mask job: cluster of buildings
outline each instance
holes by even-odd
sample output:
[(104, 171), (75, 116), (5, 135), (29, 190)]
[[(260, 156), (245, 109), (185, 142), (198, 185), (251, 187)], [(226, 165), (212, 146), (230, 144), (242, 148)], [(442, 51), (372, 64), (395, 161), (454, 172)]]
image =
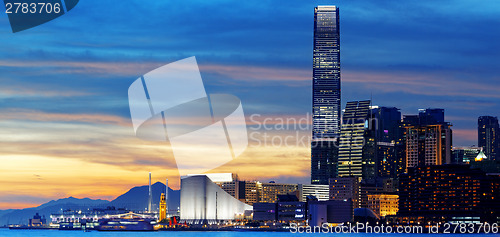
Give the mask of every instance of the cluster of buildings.
[(398, 108), (374, 106), (370, 100), (346, 102), (345, 110), (341, 111), (339, 9), (334, 6), (320, 6), (315, 9), (314, 47), (313, 62), (313, 125), (311, 149), (311, 184), (330, 185), (330, 200), (352, 200), (354, 208), (368, 208), (381, 217), (388, 216), (393, 222), (414, 223), (429, 221), (445, 221), (466, 220), (500, 222), (500, 195), (498, 187), (500, 182), (499, 131), (498, 118), (490, 116), (482, 116), (478, 118), (478, 147), (453, 147), (453, 137), (452, 124), (445, 121), (444, 109), (435, 108), (421, 109), (414, 115), (402, 115)]
[[(402, 115), (399, 108), (376, 106), (369, 100), (347, 102), (344, 111), (341, 106), (341, 88), (339, 10), (336, 6), (320, 6), (315, 8), (313, 66), (313, 123), (311, 149), (311, 184), (289, 184), (241, 180), (236, 174), (228, 173), (206, 174), (194, 174), (181, 177), (180, 221), (193, 225), (216, 225), (234, 222), (259, 222), (264, 225), (287, 224), (293, 222), (318, 226), (325, 223), (336, 224), (370, 219), (398, 224), (449, 222), (471, 223), (488, 222), (500, 223), (500, 139), (498, 118), (484, 115), (478, 119), (478, 147), (453, 147), (453, 136), (452, 123), (445, 121), (445, 109), (433, 108), (422, 109), (413, 115)], [(158, 219), (159, 223), (167, 221), (168, 187), (160, 202)], [(151, 191), (150, 187), (148, 212), (151, 213)], [(96, 214), (81, 219), (95, 218), (94, 223), (98, 218)], [(51, 218), (62, 218), (66, 222), (68, 218), (62, 215)]]
[(300, 184), (264, 183), (257, 181), (245, 181), (239, 180), (237, 174), (227, 173), (213, 173), (188, 175), (181, 178), (181, 196), (180, 219), (191, 224), (215, 224), (230, 221), (260, 221), (269, 223), (286, 222), (303, 222), (311, 218), (339, 220), (339, 222), (352, 221), (353, 209), (351, 200), (330, 200), (331, 189), (328, 185)]
[(445, 121), (445, 109), (435, 108), (420, 109), (416, 115), (402, 115), (399, 108), (372, 105), (372, 100), (348, 101), (343, 111), (341, 103), (341, 82), (339, 9), (335, 6), (320, 6), (315, 8), (313, 66), (313, 123), (311, 149), (311, 184), (294, 184), (262, 183), (258, 181), (243, 181), (233, 174), (211, 174), (186, 176), (181, 179), (181, 219), (195, 223), (207, 222), (216, 223), (222, 220), (249, 220), (274, 223), (305, 222), (311, 225), (357, 221), (358, 214), (378, 220), (400, 224), (439, 222), (500, 222), (500, 139), (498, 118), (484, 115), (478, 119), (478, 147), (453, 147), (453, 136), (452, 123)]

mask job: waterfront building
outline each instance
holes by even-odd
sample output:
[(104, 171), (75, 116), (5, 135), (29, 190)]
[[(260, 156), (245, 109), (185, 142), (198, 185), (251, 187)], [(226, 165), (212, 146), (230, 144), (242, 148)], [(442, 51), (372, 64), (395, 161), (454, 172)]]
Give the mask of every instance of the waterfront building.
[[(91, 210), (63, 210), (62, 213), (54, 213), (50, 215), (51, 223), (50, 221), (50, 226), (54, 228), (65, 229), (65, 230), (80, 229), (84, 227), (88, 229), (91, 229), (99, 225), (99, 221), (106, 219), (114, 218), (118, 218), (125, 215), (130, 215), (131, 213), (130, 211), (123, 209), (117, 209), (113, 207), (109, 207), (105, 209), (95, 208)], [(139, 213), (141, 214), (132, 213), (132, 214), (137, 215), (143, 218), (147, 218), (152, 220), (156, 220), (158, 216), (153, 213)]]
[(277, 203), (254, 203), (253, 206), (253, 220), (258, 221), (276, 221), (278, 217), (277, 216)]
[(259, 202), (262, 190), (262, 183), (261, 183), (257, 181), (245, 181), (244, 184), (244, 189), (245, 191), (243, 200), (240, 196), (240, 200), (244, 202), (249, 205), (253, 205), (255, 203)]
[(297, 196), (290, 194), (285, 195), (278, 195), (278, 201), (275, 203), (254, 203), (254, 220), (265, 221), (281, 221), (285, 222), (296, 221), (303, 221), (307, 218), (306, 207), (306, 202), (299, 202)]
[(185, 222), (197, 224), (212, 223), (216, 223), (220, 221), (226, 221), (235, 220), (237, 215), (244, 213), (248, 210), (252, 210), (252, 206), (245, 204), (232, 196), (219, 187), (215, 182), (222, 182), (228, 179), (217, 179), (215, 174), (209, 175), (190, 175), (181, 177), (181, 190), (180, 213), (180, 219)]
[(299, 201), (304, 202), (306, 202), (308, 196), (314, 196), (317, 200), (321, 201), (325, 201), (329, 200), (329, 185), (317, 185), (311, 184), (313, 185), (305, 184), (298, 184), (298, 197)]
[(353, 222), (353, 206), (351, 200), (330, 200), (328, 201), (313, 201), (308, 203), (308, 224), (311, 226), (322, 226), (323, 223), (329, 223), (336, 224), (349, 222)]
[(329, 196), (330, 200), (337, 200), (344, 201), (351, 200), (354, 209), (359, 207), (359, 193), (360, 177), (337, 177), (339, 178), (330, 179), (329, 190)]
[(277, 205), (277, 211), (278, 221), (301, 221), (306, 220), (306, 202), (292, 201), (286, 201), (284, 202), (278, 202)]
[[(229, 173), (222, 173), (216, 175), (223, 176), (225, 176), (221, 179), (215, 179), (219, 181), (213, 182), (215, 183), (222, 189), (233, 197), (237, 199), (240, 199), (241, 194), (240, 189), (241, 185), (237, 174)], [(208, 174), (210, 178), (214, 174)]]
[(371, 195), (375, 195), (384, 194), (384, 187), (377, 184), (369, 184), (361, 183), (359, 187), (359, 191), (358, 195), (359, 195), (358, 199), (359, 207), (362, 208), (369, 208), (369, 201), (368, 196)]
[(271, 203), (276, 203), (278, 200), (278, 195), (285, 195), (296, 192), (298, 189), (298, 185), (296, 184), (291, 184), (269, 183), (262, 183), (261, 186), (261, 194), (259, 200), (260, 202)]
[(46, 220), (45, 216), (40, 216), (39, 213), (37, 213), (33, 216), (34, 217), (29, 219), (29, 227), (38, 227), (45, 226), (47, 224), (47, 220)]
[(478, 118), (478, 146), (483, 148), (484, 153), (489, 159), (496, 160), (500, 160), (500, 129), (498, 119), (497, 117), (487, 116), (482, 116)]
[(341, 104), (340, 46), (339, 8), (335, 6), (317, 6), (314, 11), (313, 66), (313, 83), (312, 108), (313, 120), (311, 154), (311, 184), (328, 184), (328, 179), (336, 176), (336, 153), (334, 144), (340, 132)]
[(383, 217), (387, 216), (388, 215), (396, 215), (399, 209), (399, 205), (398, 203), (399, 199), (399, 195), (389, 194), (371, 194), (367, 195), (368, 204), (368, 208), (375, 212), (378, 216)]
[(402, 174), (400, 178), (399, 201), (399, 216), (403, 216), (424, 217), (433, 220), (458, 220), (459, 218), (473, 220), (477, 223), (486, 221), (492, 223), (498, 221), (500, 217), (500, 205), (497, 204), (500, 199), (500, 174), (488, 175), (484, 172), (478, 169), (471, 169), (470, 165), (445, 164), (447, 165), (420, 166), (408, 168), (408, 173)]

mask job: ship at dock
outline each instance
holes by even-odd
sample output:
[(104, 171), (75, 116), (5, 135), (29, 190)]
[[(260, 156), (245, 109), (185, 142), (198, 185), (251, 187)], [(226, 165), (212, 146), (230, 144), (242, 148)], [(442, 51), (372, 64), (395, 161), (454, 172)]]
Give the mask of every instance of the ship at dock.
[(157, 223), (156, 218), (151, 216), (142, 214), (138, 214), (130, 212), (130, 213), (123, 214), (100, 220), (98, 225), (94, 228), (97, 230), (100, 231), (154, 231), (154, 227)]

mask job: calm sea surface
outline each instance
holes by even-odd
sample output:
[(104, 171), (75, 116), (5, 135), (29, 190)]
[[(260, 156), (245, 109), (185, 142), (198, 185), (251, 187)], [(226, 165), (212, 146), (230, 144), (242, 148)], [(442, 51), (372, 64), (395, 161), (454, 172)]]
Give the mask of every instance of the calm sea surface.
[(14, 237), (37, 236), (50, 236), (73, 237), (71, 236), (80, 237), (86, 237), (101, 236), (105, 237), (124, 236), (158, 236), (181, 237), (239, 237), (237, 236), (250, 237), (256, 236), (263, 237), (277, 237), (303, 235), (308, 236), (312, 235), (321, 236), (340, 236), (351, 237), (360, 236), (364, 237), (373, 236), (412, 236), (416, 237), (431, 236), (465, 237), (472, 237), (477, 236), (486, 237), (500, 236), (500, 234), (367, 234), (363, 233), (355, 234), (339, 234), (325, 233), (305, 234), (307, 233), (299, 234), (294, 234), (286, 232), (186, 232), (188, 231), (178, 232), (165, 231), (157, 232), (103, 232), (93, 231), (89, 232), (75, 231), (43, 230), (18, 230), (0, 229), (0, 236)]

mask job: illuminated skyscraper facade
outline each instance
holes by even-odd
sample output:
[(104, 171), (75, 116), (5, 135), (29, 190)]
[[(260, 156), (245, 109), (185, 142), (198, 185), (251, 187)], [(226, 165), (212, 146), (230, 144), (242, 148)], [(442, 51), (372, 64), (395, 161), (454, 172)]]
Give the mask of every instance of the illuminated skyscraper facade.
[(499, 143), (500, 135), (499, 136), (500, 129), (498, 119), (497, 117), (487, 116), (482, 116), (478, 118), (478, 146), (483, 148), (483, 150), (487, 158), (493, 160), (500, 160), (500, 151), (499, 153), (500, 145), (500, 141)]
[(370, 106), (371, 100), (367, 100), (365, 101), (356, 101), (348, 102), (343, 117), (343, 121), (339, 145), (338, 166), (338, 173), (339, 177), (346, 177), (350, 176), (361, 177), (364, 179), (374, 179), (376, 174), (375, 166), (375, 140), (373, 134), (370, 134), (369, 126)]
[(339, 9), (335, 6), (319, 6), (315, 8), (314, 21), (313, 72), (313, 88), (312, 105), (313, 123), (312, 134), (313, 140), (311, 146), (311, 184), (328, 184), (329, 178), (337, 177), (337, 149), (336, 142), (340, 129), (341, 104), (340, 75), (340, 41), (339, 18)]
[(322, 138), (337, 138), (340, 128), (341, 100), (340, 79), (340, 43), (339, 20), (339, 9), (335, 6), (319, 6), (315, 8), (314, 23), (314, 40), (313, 65), (313, 139)]
[(424, 109), (419, 111), (419, 115), (415, 117), (411, 116), (405, 116), (403, 123), (405, 124), (406, 158), (406, 169), (410, 167), (415, 167), (425, 165), (439, 165), (452, 163), (452, 133), (451, 124), (447, 122), (444, 122), (444, 109)]

